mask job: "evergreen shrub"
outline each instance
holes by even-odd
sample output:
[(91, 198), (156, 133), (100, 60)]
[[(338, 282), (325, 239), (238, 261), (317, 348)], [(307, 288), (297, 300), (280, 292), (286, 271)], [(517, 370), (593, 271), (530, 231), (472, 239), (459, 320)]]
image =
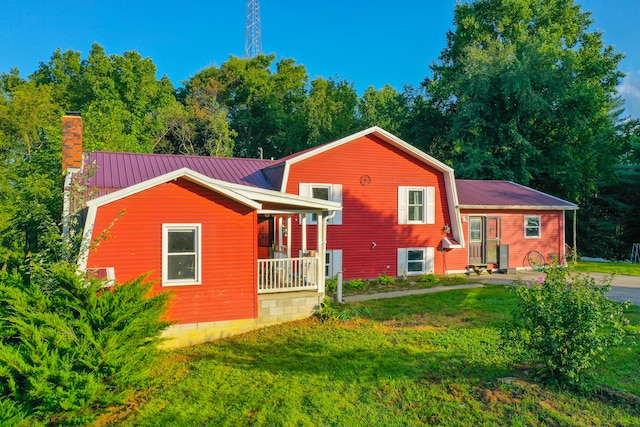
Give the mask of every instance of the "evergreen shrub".
[(48, 284), (43, 287), (19, 274), (0, 270), (0, 416), (11, 417), (14, 425), (20, 425), (19, 418), (26, 425), (43, 424), (83, 425), (95, 418), (105, 407), (122, 402), (146, 383), (151, 365), (159, 351), (160, 334), (170, 323), (161, 320), (166, 310), (169, 296), (165, 293), (149, 296), (151, 283), (144, 283), (144, 277), (110, 288), (104, 288), (104, 282), (79, 275), (74, 266), (57, 264), (48, 268)]

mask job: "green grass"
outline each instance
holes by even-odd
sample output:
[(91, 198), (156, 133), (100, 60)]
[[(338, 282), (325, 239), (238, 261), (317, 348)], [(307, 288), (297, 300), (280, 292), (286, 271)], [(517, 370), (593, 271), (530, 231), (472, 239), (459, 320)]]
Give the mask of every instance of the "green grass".
[(577, 264), (573, 269), (580, 272), (594, 272), (610, 274), (615, 274), (636, 276), (640, 276), (640, 264), (636, 264), (616, 262), (590, 262), (582, 261), (577, 263)]
[[(398, 278), (383, 282), (378, 279), (360, 279), (343, 282), (343, 295), (346, 296), (358, 294), (368, 294), (406, 290), (432, 288), (438, 286), (451, 286), (463, 284), (472, 283), (466, 275), (438, 276), (432, 275), (427, 275), (420, 277), (413, 277), (408, 279)], [(332, 297), (335, 297), (336, 293), (333, 289), (327, 294)]]
[[(457, 290), (426, 295), (369, 301), (362, 303), (374, 311), (372, 318), (351, 320), (347, 322), (324, 321), (314, 318), (269, 328), (195, 347), (167, 352), (157, 367), (154, 387), (130, 403), (128, 408), (102, 420), (100, 425), (155, 426), (407, 426), (434, 425), (461, 426), (596, 425), (640, 425), (640, 405), (630, 405), (640, 394), (640, 376), (637, 353), (638, 336), (634, 335), (624, 346), (611, 352), (611, 359), (599, 366), (592, 388), (605, 386), (626, 393), (621, 400), (548, 388), (530, 380), (525, 366), (501, 344), (499, 331), (515, 303), (515, 295), (505, 287), (489, 286), (484, 288)], [(631, 329), (637, 326), (640, 314), (637, 307), (631, 307)], [(499, 379), (506, 377), (520, 378), (511, 382)]]

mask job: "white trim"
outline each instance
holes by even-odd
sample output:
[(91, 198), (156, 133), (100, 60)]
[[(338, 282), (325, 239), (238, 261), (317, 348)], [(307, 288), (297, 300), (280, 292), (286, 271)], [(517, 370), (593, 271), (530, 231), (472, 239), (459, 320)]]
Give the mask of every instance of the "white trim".
[(488, 210), (533, 210), (556, 211), (562, 211), (575, 210), (578, 208), (567, 206), (541, 206), (519, 205), (459, 205), (458, 207), (461, 209)]
[(464, 248), (465, 242), (460, 215), (457, 192), (455, 181), (455, 174), (453, 168), (439, 161), (392, 134), (379, 127), (374, 126), (357, 133), (327, 144), (321, 146), (289, 159), (285, 161), (281, 189), (282, 192), (286, 192), (291, 165), (299, 162), (359, 138), (370, 134), (374, 134), (384, 141), (428, 165), (443, 173), (446, 191), (446, 195), (450, 218), (449, 219), (452, 229), (452, 238), (459, 242)]
[[(342, 184), (332, 184), (331, 201), (338, 204), (342, 207), (342, 188), (343, 190)], [(333, 225), (342, 225), (342, 209), (335, 211), (335, 215), (330, 219), (328, 224)]]
[(91, 248), (93, 229), (94, 229), (98, 206), (87, 203), (88, 207), (87, 211), (87, 215), (83, 232), (82, 242), (81, 242), (78, 260), (78, 266), (79, 270), (84, 271), (86, 270), (89, 252)]
[(260, 189), (213, 179), (187, 168), (182, 168), (174, 171), (94, 199), (87, 201), (87, 216), (85, 221), (80, 253), (78, 260), (78, 268), (82, 271), (86, 270), (89, 252), (92, 242), (92, 236), (97, 214), (97, 209), (102, 206), (164, 183), (180, 178), (184, 178), (212, 191), (216, 192), (257, 210), (261, 213), (300, 213), (300, 208), (294, 212), (292, 208), (284, 209), (262, 209), (262, 204), (257, 201), (274, 203), (296, 207), (304, 208), (304, 211), (315, 211), (319, 210), (336, 211), (342, 209), (341, 205), (334, 202), (302, 197), (297, 195), (270, 190)]
[(95, 205), (100, 206), (129, 196), (163, 183), (175, 180), (179, 178), (184, 178), (212, 191), (216, 192), (247, 206), (259, 210), (263, 208), (261, 202), (268, 202), (306, 208), (310, 210), (316, 209), (325, 210), (338, 210), (342, 207), (334, 202), (302, 197), (292, 194), (229, 183), (224, 181), (213, 179), (187, 168), (182, 168), (168, 173), (89, 201), (86, 205)]
[[(398, 224), (435, 224), (435, 187), (431, 186), (398, 186)], [(409, 204), (411, 192), (422, 192), (422, 220), (410, 220), (410, 208)]]
[[(427, 163), (430, 163), (432, 167), (442, 172), (453, 172), (453, 169), (447, 165), (439, 161), (387, 131), (377, 126), (373, 126), (356, 133), (332, 142), (319, 146), (315, 149), (311, 150), (287, 160), (285, 167), (291, 165), (332, 149), (349, 142), (370, 134), (375, 134), (386, 142), (392, 144), (406, 153), (411, 155)], [(285, 175), (283, 178), (283, 182), (289, 171), (285, 169)]]
[[(162, 286), (177, 286), (200, 285), (202, 282), (202, 260), (203, 256), (202, 251), (202, 225), (198, 223), (162, 223)], [(168, 236), (170, 231), (185, 230), (195, 231), (195, 249), (194, 254), (196, 267), (195, 278), (184, 279), (180, 280), (168, 278), (168, 259), (169, 255), (168, 244)]]
[[(328, 203), (332, 203), (340, 208), (336, 208), (328, 209), (335, 212), (334, 217), (329, 220), (328, 225), (342, 225), (342, 217), (341, 213), (342, 207), (342, 184), (318, 183), (304, 183), (302, 182), (297, 185), (299, 185), (299, 195), (310, 200), (319, 201), (324, 204)], [(328, 194), (329, 200), (319, 199), (313, 197), (313, 190), (316, 188), (324, 188), (328, 189)], [(314, 213), (317, 217), (318, 212), (310, 212), (306, 214), (307, 218), (307, 225), (317, 225), (317, 221), (312, 220)]]
[[(332, 199), (332, 191), (333, 187), (332, 184), (310, 183), (309, 186), (309, 194), (310, 198), (318, 200), (322, 200), (331, 201)], [(313, 197), (315, 189), (326, 189), (328, 193), (328, 199), (324, 199), (318, 198)], [(312, 214), (307, 214), (308, 218), (307, 225), (318, 225), (318, 213), (315, 214), (316, 219), (314, 221), (314, 213), (310, 213)]]
[(443, 237), (441, 243), (442, 247), (446, 249), (459, 249), (463, 247), (462, 245), (458, 243), (454, 243), (452, 240), (446, 237)]
[[(523, 221), (524, 231), (524, 238), (527, 239), (538, 239), (542, 238), (542, 219), (540, 215), (524, 215)], [(527, 227), (532, 229), (535, 228), (527, 225), (527, 219), (529, 218), (537, 218), (538, 220), (538, 225), (537, 227), (538, 231), (538, 235), (536, 236), (528, 236), (527, 233)]]
[(408, 203), (407, 199), (408, 195), (408, 187), (404, 186), (398, 186), (398, 198), (397, 205), (398, 209), (397, 210), (398, 224), (408, 224), (408, 211), (407, 207)]
[(431, 186), (427, 186), (425, 189), (425, 220), (426, 224), (435, 224), (435, 217), (436, 213), (435, 206), (435, 187)]
[[(426, 192), (426, 187), (407, 187), (407, 207), (406, 205), (407, 213), (407, 224), (426, 224), (426, 215), (427, 207), (426, 209), (427, 201)], [(412, 221), (410, 212), (412, 207), (420, 207), (420, 205), (412, 205), (410, 201), (412, 200), (410, 195), (412, 192), (421, 193), (421, 215), (419, 220), (413, 219)]]
[[(435, 260), (435, 248), (431, 247), (412, 247), (410, 248), (398, 248), (397, 251), (398, 254), (397, 259), (397, 276), (417, 276), (432, 273), (434, 272)], [(422, 260), (409, 260), (409, 251), (422, 251)], [(409, 263), (422, 261), (422, 271), (409, 271)]]
[(331, 250), (326, 250), (324, 263), (323, 265), (326, 270), (327, 265), (326, 260), (327, 254), (330, 258), (328, 266), (329, 266), (329, 274), (325, 276), (328, 278), (332, 278), (342, 271), (342, 259), (343, 249), (335, 249)]
[(229, 184), (222, 181), (212, 179), (204, 175), (187, 168), (182, 168), (163, 175), (150, 179), (89, 201), (88, 200), (87, 205), (96, 205), (98, 206), (113, 202), (132, 195), (161, 184), (181, 178), (186, 179), (212, 191), (219, 193), (240, 203), (255, 209), (261, 209), (262, 205), (240, 194), (236, 191), (231, 190)]

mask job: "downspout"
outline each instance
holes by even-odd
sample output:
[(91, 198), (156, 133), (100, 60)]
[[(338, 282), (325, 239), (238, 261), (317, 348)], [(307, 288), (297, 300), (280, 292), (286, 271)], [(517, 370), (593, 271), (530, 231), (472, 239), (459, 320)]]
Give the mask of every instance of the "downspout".
[(325, 290), (324, 261), (326, 258), (327, 234), (327, 227), (328, 221), (336, 215), (337, 211), (333, 210), (330, 214), (326, 216), (322, 215), (322, 238), (321, 245), (318, 256), (319, 256), (317, 268), (318, 268), (318, 290), (324, 294)]
[[(71, 189), (70, 191), (73, 174), (74, 173), (68, 172), (64, 178), (63, 195), (62, 225), (62, 237), (65, 244), (68, 242), (69, 234), (70, 211)], [(67, 252), (65, 251), (66, 244), (63, 248), (63, 252)]]

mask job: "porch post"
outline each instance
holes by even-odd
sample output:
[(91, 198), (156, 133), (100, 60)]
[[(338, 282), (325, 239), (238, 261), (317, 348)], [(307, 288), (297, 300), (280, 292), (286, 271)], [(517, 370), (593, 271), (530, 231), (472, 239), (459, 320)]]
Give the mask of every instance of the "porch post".
[(302, 215), (301, 213), (301, 228), (302, 226), (301, 233), (301, 248), (303, 255), (307, 250), (307, 215), (303, 213)]
[(326, 230), (327, 212), (323, 211), (317, 214), (318, 219), (317, 224), (317, 272), (318, 292), (324, 293), (325, 289), (324, 264), (326, 247)]
[(290, 214), (288, 217), (287, 215), (287, 257), (291, 259), (291, 240), (292, 228), (291, 229), (292, 222), (292, 218)]

